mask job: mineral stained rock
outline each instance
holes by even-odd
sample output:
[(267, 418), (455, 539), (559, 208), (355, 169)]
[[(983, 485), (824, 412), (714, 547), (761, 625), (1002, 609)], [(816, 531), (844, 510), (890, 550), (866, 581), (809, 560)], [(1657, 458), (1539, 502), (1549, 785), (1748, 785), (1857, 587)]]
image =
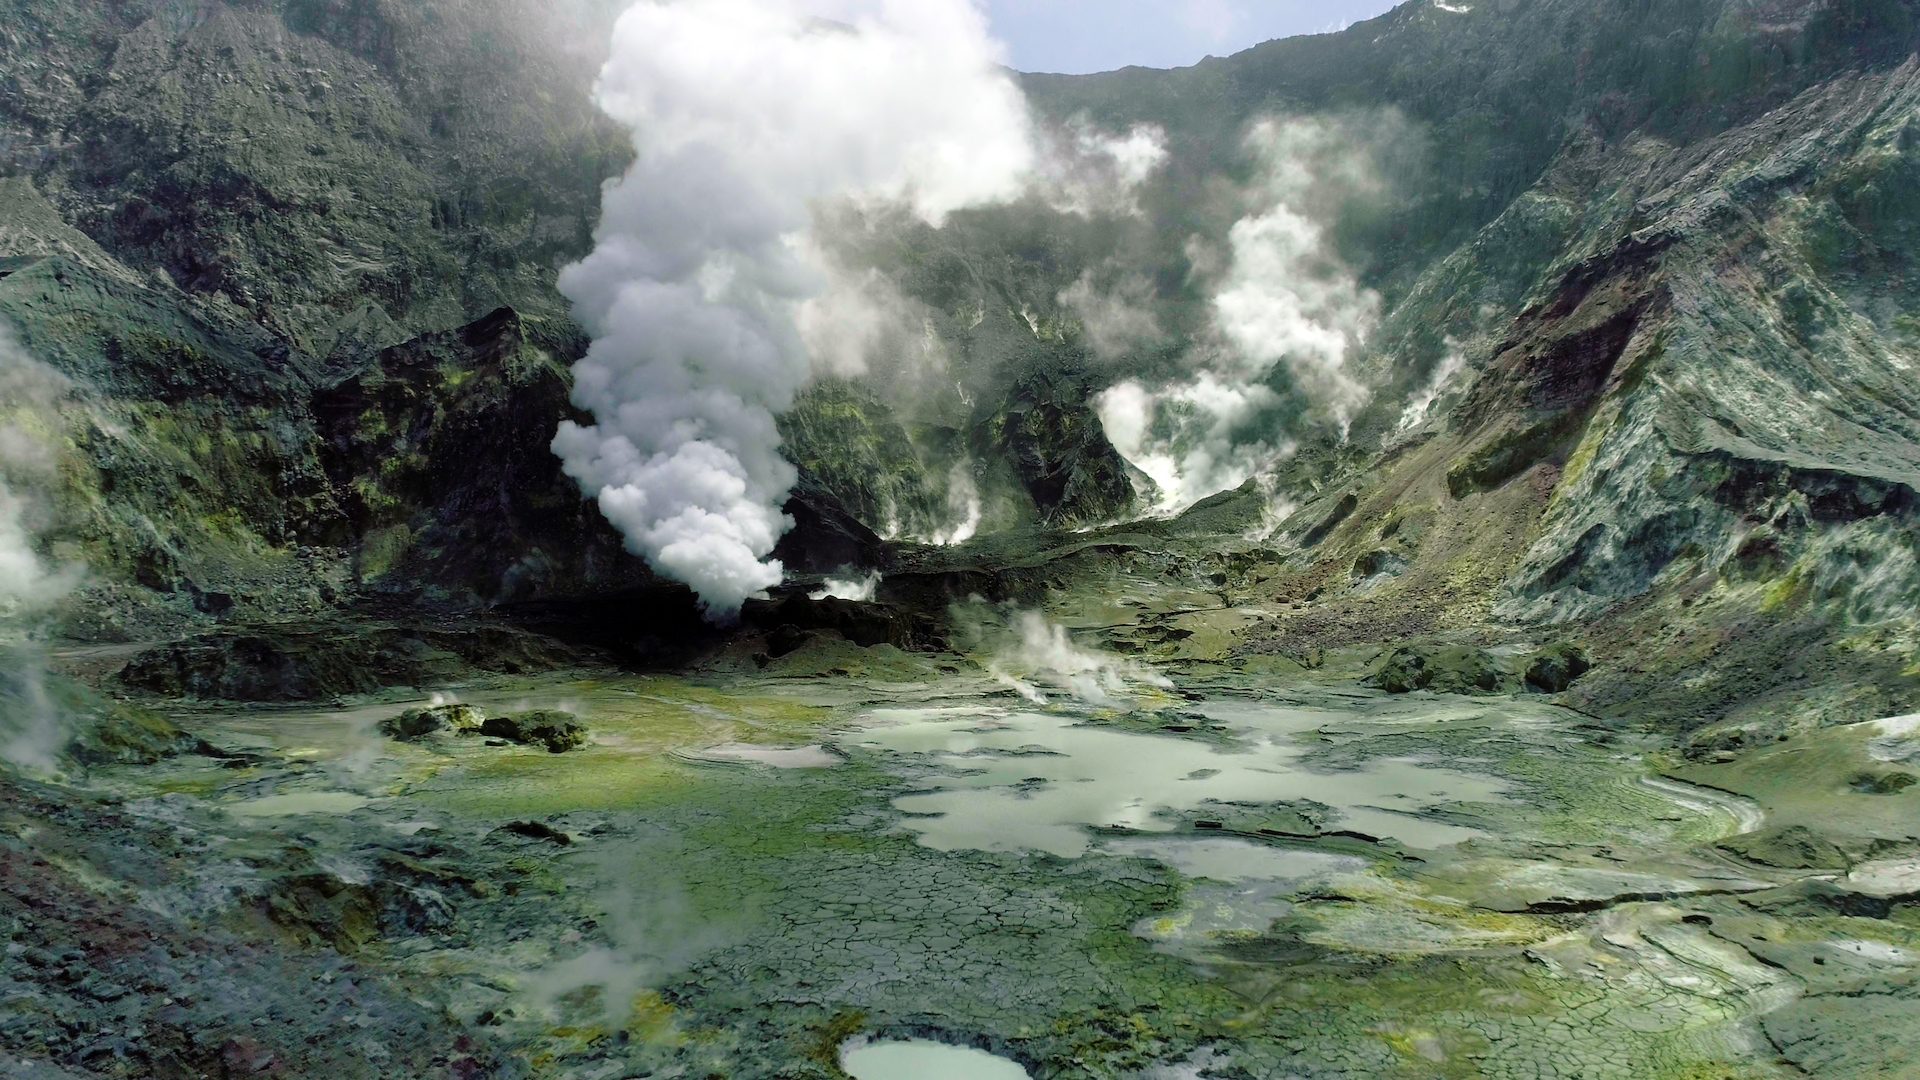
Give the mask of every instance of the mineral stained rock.
[(471, 705), (451, 704), (409, 709), (380, 723), (381, 732), (391, 738), (401, 741), (414, 741), (439, 731), (447, 730), (459, 733), (469, 733), (482, 728), (482, 717)]

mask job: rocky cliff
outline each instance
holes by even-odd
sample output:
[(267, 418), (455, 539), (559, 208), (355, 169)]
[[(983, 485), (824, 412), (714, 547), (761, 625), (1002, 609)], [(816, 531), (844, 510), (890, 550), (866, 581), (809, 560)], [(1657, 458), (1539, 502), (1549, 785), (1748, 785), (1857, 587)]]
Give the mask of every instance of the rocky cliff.
[(1901, 4), (1531, 3), (1413, 4), (1337, 35), (1280, 42), (1182, 71), (1029, 78), (1030, 89), (1054, 108), (1163, 123), (1189, 141), (1174, 170), (1224, 155), (1243, 119), (1265, 110), (1393, 110), (1431, 138), (1397, 181), (1411, 196), (1351, 222), (1344, 245), (1386, 302), (1365, 362), (1375, 394), (1330, 466), (1293, 487), (1303, 505), (1276, 537), (1299, 577), (1331, 603), (1276, 623), (1274, 641), (1307, 632), (1352, 638), (1579, 625), (1606, 641), (1624, 669), (1589, 683), (1581, 708), (1677, 725), (1775, 728), (1795, 718), (1831, 720), (1899, 712), (1915, 703), (1913, 621), (1920, 595), (1914, 500), (1920, 395), (1910, 374), (1920, 354), (1912, 313), (1919, 72), (1913, 11)]

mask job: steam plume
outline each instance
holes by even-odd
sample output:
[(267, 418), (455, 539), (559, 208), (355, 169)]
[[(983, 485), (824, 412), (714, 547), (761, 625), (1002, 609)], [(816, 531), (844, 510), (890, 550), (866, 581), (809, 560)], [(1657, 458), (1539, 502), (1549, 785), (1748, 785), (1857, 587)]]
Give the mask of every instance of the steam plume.
[(1010, 612), (1008, 631), (988, 669), (995, 679), (1035, 704), (1048, 704), (1047, 688), (1062, 692), (1079, 701), (1106, 706), (1129, 704), (1144, 688), (1170, 689), (1173, 683), (1144, 666), (1074, 644), (1065, 627), (1049, 621), (1039, 611)]
[(779, 510), (796, 474), (781, 457), (773, 418), (807, 381), (812, 361), (796, 322), (796, 309), (830, 284), (808, 233), (814, 205), (837, 199), (904, 202), (934, 225), (955, 209), (1016, 194), (1033, 156), (1029, 116), (978, 11), (966, 0), (885, 0), (840, 6), (846, 25), (811, 18), (795, 0), (703, 0), (638, 4), (620, 18), (596, 94), (604, 111), (633, 129), (637, 159), (626, 177), (607, 186), (595, 252), (563, 273), (560, 285), (596, 341), (576, 370), (575, 402), (594, 413), (595, 426), (563, 424), (553, 444), (571, 474), (654, 568), (694, 587), (712, 617), (727, 618), (748, 597), (780, 581), (783, 568), (767, 556), (790, 523)]
[[(1251, 421), (1282, 402), (1271, 381), (1283, 363), (1296, 392), (1344, 436), (1353, 415), (1367, 399), (1367, 390), (1345, 370), (1348, 356), (1378, 320), (1380, 297), (1363, 287), (1332, 251), (1323, 225), (1341, 199), (1379, 187), (1364, 155), (1347, 150), (1340, 131), (1318, 122), (1297, 121), (1258, 123), (1248, 134), (1247, 147), (1259, 165), (1259, 179), (1246, 193), (1252, 207), (1227, 233), (1227, 264), (1211, 300), (1213, 340), (1196, 351), (1196, 372), (1186, 380), (1155, 386), (1127, 379), (1100, 395), (1094, 404), (1117, 450), (1158, 485), (1160, 512), (1175, 512), (1206, 496), (1234, 487), (1293, 450), (1286, 433), (1258, 430)], [(1210, 262), (1208, 251), (1193, 250), (1196, 267)]]
[(54, 771), (66, 733), (45, 685), (43, 656), (33, 636), (48, 609), (78, 583), (77, 571), (50, 567), (37, 552), (35, 540), (44, 524), (41, 502), (29, 493), (52, 482), (55, 466), (42, 429), (56, 413), (58, 398), (71, 388), (64, 377), (31, 358), (17, 345), (8, 329), (0, 325), (0, 759), (39, 772)]

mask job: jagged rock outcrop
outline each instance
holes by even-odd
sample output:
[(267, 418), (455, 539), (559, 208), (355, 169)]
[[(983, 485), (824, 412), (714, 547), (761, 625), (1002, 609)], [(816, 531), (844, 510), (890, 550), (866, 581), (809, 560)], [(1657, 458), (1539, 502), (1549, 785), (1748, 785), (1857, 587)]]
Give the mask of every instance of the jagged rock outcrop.
[(1032, 501), (1040, 519), (1047, 524), (1068, 526), (1116, 520), (1131, 509), (1135, 494), (1124, 459), (1115, 451), (1088, 400), (1096, 389), (1082, 373), (1070, 370), (1061, 373), (1037, 372), (1016, 380), (996, 409), (978, 411), (972, 433), (977, 455), (987, 460), (1002, 460)]
[(380, 351), (365, 368), (318, 390), (311, 400), (320, 460), (341, 513), (314, 530), (310, 542), (353, 552), (355, 578), (366, 588), (386, 592), (425, 591), (431, 598), (471, 606), (635, 586), (652, 576), (569, 477), (548, 447), (559, 419), (576, 416), (568, 402), (572, 381), (566, 359), (580, 344), (507, 308), (456, 331), (432, 334)]

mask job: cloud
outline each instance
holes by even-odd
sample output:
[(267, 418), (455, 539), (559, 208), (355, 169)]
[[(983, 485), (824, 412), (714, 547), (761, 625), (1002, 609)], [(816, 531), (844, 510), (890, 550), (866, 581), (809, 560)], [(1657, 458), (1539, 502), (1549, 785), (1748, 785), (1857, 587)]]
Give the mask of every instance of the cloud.
[(635, 550), (659, 571), (694, 586), (712, 616), (725, 619), (748, 597), (780, 581), (783, 568), (767, 556), (789, 523), (779, 510), (796, 473), (780, 456), (773, 415), (787, 409), (821, 357), (829, 367), (853, 364), (860, 347), (828, 348), (817, 324), (803, 331), (803, 306), (833, 293), (834, 278), (808, 237), (814, 206), (833, 200), (902, 204), (936, 226), (953, 210), (1017, 195), (1034, 170), (1034, 142), (1024, 98), (998, 65), (1005, 57), (967, 0), (883, 0), (828, 9), (845, 23), (827, 24), (791, 0), (705, 0), (699, 3), (640, 3), (621, 17), (596, 93), (604, 111), (634, 131), (636, 161), (626, 176), (606, 187), (595, 252), (563, 272), (560, 285), (595, 341), (576, 369), (575, 401), (595, 417), (594, 426), (563, 424), (553, 448)]

